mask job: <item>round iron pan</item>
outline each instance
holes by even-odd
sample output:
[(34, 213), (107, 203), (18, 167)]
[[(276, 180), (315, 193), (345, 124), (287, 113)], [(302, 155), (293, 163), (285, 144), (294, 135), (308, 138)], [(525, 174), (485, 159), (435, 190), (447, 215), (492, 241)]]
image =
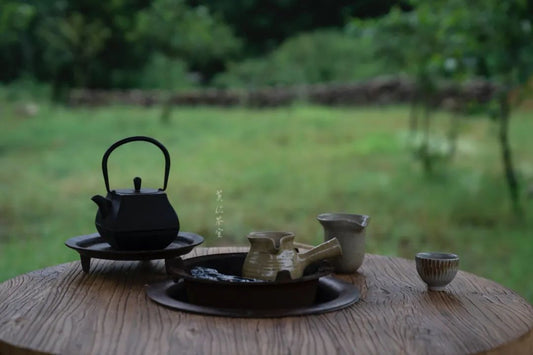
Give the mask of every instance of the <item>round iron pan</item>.
[(225, 254), (215, 254), (173, 261), (169, 268), (169, 273), (178, 280), (182, 279), (188, 302), (201, 306), (220, 308), (240, 308), (257, 310), (262, 309), (286, 309), (308, 307), (316, 303), (318, 285), (320, 277), (330, 274), (332, 269), (329, 265), (321, 262), (310, 265), (305, 269), (303, 277), (295, 280), (290, 279), (288, 272), (280, 272), (276, 281), (237, 282), (208, 280), (195, 277), (190, 274), (191, 269), (198, 266), (213, 268), (224, 274), (240, 276), (243, 264), (247, 253), (227, 253)]
[(165, 259), (168, 272), (168, 262), (172, 259), (189, 252), (196, 246), (204, 242), (203, 236), (189, 232), (182, 232), (180, 231), (172, 242), (165, 249), (151, 250), (118, 250), (114, 249), (97, 233), (79, 236), (68, 239), (65, 243), (66, 246), (79, 252), (83, 271), (89, 272), (90, 266), (90, 258), (113, 260), (148, 260)]
[[(153, 301), (166, 307), (177, 310), (206, 315), (240, 318), (275, 318), (293, 316), (299, 316), (324, 313), (339, 310), (347, 307), (357, 302), (360, 296), (359, 290), (353, 285), (339, 280), (332, 277), (321, 277), (318, 281), (318, 285), (315, 299), (313, 304), (305, 307), (283, 308), (250, 308), (246, 307), (236, 308), (224, 308), (213, 306), (207, 306), (195, 304), (189, 301), (183, 279), (176, 282), (169, 280), (147, 285), (146, 290), (148, 297)], [(241, 295), (238, 299), (243, 300), (248, 295)]]

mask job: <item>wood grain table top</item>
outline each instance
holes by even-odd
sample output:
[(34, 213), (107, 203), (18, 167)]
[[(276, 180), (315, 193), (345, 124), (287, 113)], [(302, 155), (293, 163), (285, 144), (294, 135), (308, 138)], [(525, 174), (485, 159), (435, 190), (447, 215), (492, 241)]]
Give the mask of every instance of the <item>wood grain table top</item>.
[[(533, 307), (516, 293), (492, 281), (461, 271), (444, 292), (428, 292), (416, 272), (413, 260), (368, 254), (358, 273), (336, 277), (355, 284), (361, 291), (360, 301), (342, 310), (318, 315), (260, 319), (230, 318), (192, 314), (159, 306), (146, 296), (145, 285), (167, 279), (163, 261), (123, 261), (93, 260), (90, 273), (84, 273), (78, 261), (46, 268), (15, 277), (0, 284), (0, 354), (37, 353), (81, 354), (288, 354), (457, 354), (478, 353), (501, 354), (533, 354)], [(242, 248), (197, 248), (185, 257), (216, 253), (246, 251)]]

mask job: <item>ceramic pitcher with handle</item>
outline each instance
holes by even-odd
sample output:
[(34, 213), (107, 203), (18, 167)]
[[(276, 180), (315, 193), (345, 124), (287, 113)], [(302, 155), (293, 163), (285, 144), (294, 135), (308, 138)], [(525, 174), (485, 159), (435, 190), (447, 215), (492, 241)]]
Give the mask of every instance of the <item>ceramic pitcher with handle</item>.
[(322, 224), (324, 231), (324, 237), (325, 241), (335, 238), (340, 242), (343, 251), (343, 255), (334, 259), (331, 261), (337, 273), (353, 273), (362, 265), (365, 253), (365, 240), (366, 230), (369, 220), (369, 216), (359, 214), (341, 213), (324, 213), (317, 216), (317, 220)]
[(294, 244), (295, 235), (290, 232), (264, 231), (262, 232), (253, 232), (248, 235), (248, 239), (251, 245), (248, 253), (244, 261), (242, 274), (245, 277), (271, 281), (277, 280), (280, 272), (289, 273), (292, 280), (303, 277), (304, 270), (307, 266), (314, 262), (337, 256), (342, 254), (341, 247), (335, 237), (321, 244), (304, 253), (299, 253)]

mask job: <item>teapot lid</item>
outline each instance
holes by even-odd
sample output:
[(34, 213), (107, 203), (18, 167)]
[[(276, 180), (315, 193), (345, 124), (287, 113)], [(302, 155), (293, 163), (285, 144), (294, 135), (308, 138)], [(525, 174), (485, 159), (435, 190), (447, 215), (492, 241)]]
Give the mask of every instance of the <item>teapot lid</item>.
[(157, 194), (165, 194), (165, 191), (163, 189), (145, 188), (141, 188), (142, 179), (139, 177), (135, 177), (133, 180), (134, 184), (134, 188), (126, 189), (117, 189), (110, 191), (113, 193), (119, 195), (136, 195)]

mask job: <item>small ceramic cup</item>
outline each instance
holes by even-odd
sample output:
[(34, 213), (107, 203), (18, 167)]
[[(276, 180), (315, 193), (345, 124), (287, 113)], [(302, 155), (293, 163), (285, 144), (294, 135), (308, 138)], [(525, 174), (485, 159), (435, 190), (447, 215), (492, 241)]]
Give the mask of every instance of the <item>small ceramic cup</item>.
[(434, 291), (443, 291), (446, 286), (453, 280), (458, 270), (459, 260), (459, 256), (451, 253), (431, 252), (421, 252), (416, 254), (415, 258), (417, 271), (420, 277), (427, 285), (429, 290)]

